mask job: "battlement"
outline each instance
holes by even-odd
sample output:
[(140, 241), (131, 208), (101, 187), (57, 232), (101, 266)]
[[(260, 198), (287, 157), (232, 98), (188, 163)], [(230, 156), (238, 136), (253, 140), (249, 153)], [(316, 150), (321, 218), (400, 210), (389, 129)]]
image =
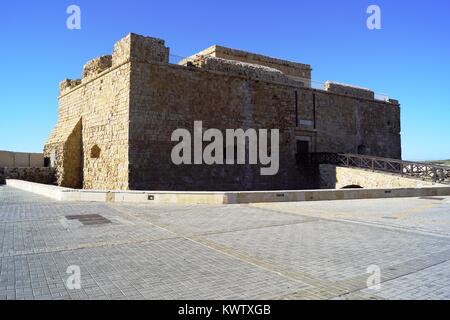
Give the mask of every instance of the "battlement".
[(60, 84), (60, 95), (64, 94), (77, 86), (89, 81), (96, 77), (99, 74), (111, 68), (127, 62), (148, 62), (169, 63), (169, 48), (165, 46), (165, 41), (160, 39), (138, 35), (130, 32), (129, 34), (117, 42), (115, 43), (112, 55), (104, 55), (89, 61), (83, 66), (83, 71), (82, 80), (78, 79), (77, 80), (65, 79)]
[(169, 48), (165, 46), (165, 41), (161, 39), (143, 36), (132, 33), (130, 33), (115, 44), (112, 56), (112, 65), (118, 65), (126, 61), (141, 62), (150, 62), (169, 63)]
[(288, 84), (295, 86), (299, 86), (299, 83), (289, 77), (279, 70), (272, 68), (260, 65), (231, 60), (208, 56), (194, 56), (185, 60), (187, 65), (207, 70), (214, 71), (223, 72), (231, 75), (242, 76), (258, 80)]
[(83, 80), (87, 80), (103, 72), (108, 69), (112, 66), (112, 56), (110, 55), (105, 55), (92, 60), (91, 60), (84, 65), (83, 70)]
[(59, 86), (60, 90), (60, 94), (62, 94), (81, 84), (83, 80), (79, 79), (66, 79), (62, 81), (61, 81)]
[(281, 71), (282, 73), (295, 79), (303, 81), (307, 87), (309, 86), (312, 69), (310, 65), (289, 61), (262, 55), (216, 45), (214, 45), (192, 56), (180, 61), (179, 65), (184, 65), (197, 59), (202, 56), (214, 57), (229, 60), (237, 61), (245, 63), (267, 67)]
[(363, 98), (373, 100), (375, 99), (375, 95), (373, 91), (369, 89), (352, 85), (339, 83), (331, 81), (326, 81), (324, 86), (324, 90), (330, 92), (341, 94), (348, 95), (355, 97)]

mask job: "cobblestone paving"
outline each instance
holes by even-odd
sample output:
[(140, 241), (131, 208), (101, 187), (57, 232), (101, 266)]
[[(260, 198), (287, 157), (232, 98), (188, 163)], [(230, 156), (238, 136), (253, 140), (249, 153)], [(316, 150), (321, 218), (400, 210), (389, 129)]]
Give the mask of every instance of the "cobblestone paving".
[[(450, 299), (450, 198), (362, 200), (218, 206), (187, 206), (139, 204), (63, 203), (0, 185), (0, 299)], [(66, 286), (68, 266), (79, 266), (81, 273), (81, 290), (71, 290)], [(96, 225), (83, 225), (80, 221), (64, 218), (69, 215), (89, 215), (98, 214), (112, 222)], [(377, 290), (367, 288), (367, 267), (377, 265), (381, 272), (381, 288)]]

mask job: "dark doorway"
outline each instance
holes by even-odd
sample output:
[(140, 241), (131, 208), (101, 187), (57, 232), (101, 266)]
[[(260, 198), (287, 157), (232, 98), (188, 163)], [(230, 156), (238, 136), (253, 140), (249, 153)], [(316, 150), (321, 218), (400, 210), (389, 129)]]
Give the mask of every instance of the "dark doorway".
[(297, 152), (296, 157), (297, 161), (297, 165), (302, 166), (308, 165), (309, 163), (309, 151), (310, 149), (309, 145), (309, 141), (298, 140), (296, 141), (297, 145)]
[(359, 145), (357, 149), (358, 154), (361, 155), (365, 155), (367, 153), (367, 149), (365, 145)]

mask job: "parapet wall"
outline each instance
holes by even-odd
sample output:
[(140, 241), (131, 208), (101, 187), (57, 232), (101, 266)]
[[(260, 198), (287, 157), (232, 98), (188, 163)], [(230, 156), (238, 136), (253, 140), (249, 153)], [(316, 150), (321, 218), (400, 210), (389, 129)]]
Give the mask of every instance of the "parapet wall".
[(4, 184), (6, 179), (14, 179), (45, 184), (51, 184), (55, 183), (55, 170), (52, 168), (43, 167), (35, 168), (27, 168), (23, 167), (19, 168), (4, 168), (0, 167), (0, 184)]
[(126, 61), (139, 62), (150, 62), (169, 63), (169, 48), (165, 46), (165, 41), (161, 39), (153, 38), (130, 33), (115, 44), (112, 56), (112, 65), (118, 65)]
[(83, 68), (83, 80), (87, 80), (90, 78), (95, 76), (108, 69), (112, 66), (112, 56), (110, 55), (105, 55), (92, 60), (86, 63)]
[(302, 86), (302, 84), (294, 80), (283, 73), (280, 70), (264, 66), (237, 61), (207, 56), (199, 56), (201, 55), (186, 59), (186, 61), (191, 63), (189, 65), (207, 70), (227, 73), (229, 75), (242, 76), (257, 80), (287, 84), (294, 86)]
[(449, 187), (446, 185), (411, 178), (403, 177), (393, 174), (381, 172), (375, 172), (368, 170), (353, 168), (340, 167), (332, 165), (320, 165), (321, 188), (326, 189), (340, 189), (351, 186), (358, 186), (366, 189), (385, 188), (408, 188), (439, 187)]
[(399, 188), (367, 189), (321, 190), (276, 191), (234, 192), (186, 192), (154, 191), (137, 191), (77, 190), (17, 180), (8, 179), (6, 182), (8, 186), (37, 194), (60, 201), (75, 201), (133, 203), (174, 204), (186, 204), (190, 205), (199, 204), (217, 205), (228, 204), (241, 204), (275, 202), (339, 200), (405, 197), (444, 196), (450, 195), (450, 187)]
[(364, 88), (351, 85), (338, 83), (330, 81), (326, 81), (325, 83), (324, 90), (329, 92), (347, 95), (373, 100), (374, 100), (375, 96), (374, 92), (369, 89)]
[(24, 153), (20, 152), (0, 151), (0, 168), (5, 167), (44, 167), (44, 157), (42, 153)]
[(98, 57), (89, 61), (83, 66), (82, 79), (66, 79), (60, 82), (60, 95), (64, 95), (82, 84), (85, 84), (96, 78), (100, 74), (112, 68), (127, 62), (148, 62), (169, 63), (169, 48), (165, 46), (165, 41), (157, 38), (141, 36), (136, 34), (131, 33), (115, 43), (112, 54)]
[[(214, 45), (198, 53), (197, 55), (214, 57), (219, 58), (264, 66), (278, 70), (286, 75), (307, 80), (311, 81), (311, 72), (312, 70), (310, 65), (293, 62), (261, 55), (240, 50), (233, 49), (220, 46)], [(189, 58), (180, 62), (181, 65), (185, 65)]]

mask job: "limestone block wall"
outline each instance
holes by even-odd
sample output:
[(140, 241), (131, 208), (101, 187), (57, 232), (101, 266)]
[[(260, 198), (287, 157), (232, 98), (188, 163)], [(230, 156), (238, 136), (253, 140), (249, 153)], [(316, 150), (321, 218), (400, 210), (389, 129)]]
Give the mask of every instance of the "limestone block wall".
[(80, 79), (66, 79), (60, 82), (60, 84), (59, 89), (60, 87), (60, 95), (61, 95), (67, 92), (76, 87), (82, 83), (82, 80)]
[(300, 86), (301, 84), (284, 74), (280, 70), (264, 66), (237, 61), (207, 56), (195, 56), (194, 58), (185, 60), (190, 62), (193, 66), (207, 70), (227, 73), (229, 75), (245, 76), (246, 77), (257, 80), (289, 84), (293, 86)]
[(83, 81), (88, 81), (99, 74), (108, 69), (112, 66), (112, 56), (110, 55), (104, 55), (106, 56), (99, 57), (90, 61), (84, 65), (83, 70)]
[[(297, 168), (295, 157), (295, 99), (294, 88), (286, 85), (255, 80), (248, 77), (197, 68), (188, 68), (179, 66), (142, 63), (133, 63), (132, 67), (130, 117), (130, 189), (167, 190), (225, 190), (290, 189), (307, 188), (315, 185), (318, 181), (317, 170), (310, 168), (302, 170)], [(205, 129), (216, 128), (224, 132), (225, 129), (251, 128), (260, 129), (280, 129), (280, 170), (277, 176), (260, 176), (260, 165), (186, 165), (176, 166), (171, 163), (171, 150), (176, 143), (170, 141), (172, 132), (180, 127), (192, 131), (195, 120), (201, 120)]]
[[(227, 64), (215, 64), (213, 68), (191, 68), (143, 63), (133, 63), (131, 75), (132, 79), (130, 113), (130, 189), (186, 190), (235, 190), (315, 188), (318, 184), (318, 169), (313, 167), (299, 168), (296, 163), (296, 138), (306, 132), (315, 137), (316, 141), (313, 151), (357, 153), (362, 150), (376, 156), (401, 158), (399, 105), (331, 92), (314, 90), (293, 84), (257, 80), (251, 74), (227, 72)], [(259, 174), (259, 166), (175, 166), (170, 163), (170, 152), (174, 144), (170, 140), (171, 133), (178, 128), (192, 129), (195, 120), (202, 120), (205, 128), (217, 128), (223, 131), (228, 128), (253, 128), (280, 129), (280, 170), (278, 176), (264, 177)], [(311, 120), (315, 127), (302, 128), (297, 122), (298, 118)]]
[(115, 44), (112, 56), (113, 65), (117, 65), (128, 61), (141, 62), (152, 62), (169, 63), (169, 49), (165, 45), (165, 41), (160, 39), (138, 35), (130, 32), (127, 36), (120, 40)]
[[(82, 131), (84, 184), (84, 188), (93, 189), (128, 189), (128, 133), (130, 76), (130, 65), (127, 63), (116, 67), (100, 78), (96, 79), (88, 84), (83, 92), (85, 101)], [(101, 149), (98, 156), (93, 156), (92, 151), (94, 147)]]
[(4, 184), (6, 179), (15, 179), (22, 180), (39, 183), (50, 184), (55, 184), (55, 169), (46, 167), (11, 167), (0, 167), (0, 184)]
[(28, 153), (20, 152), (0, 151), (0, 167), (44, 167), (44, 157), (42, 153)]
[[(56, 172), (57, 184), (64, 186), (77, 186), (89, 189), (208, 190), (302, 189), (319, 187), (319, 167), (298, 166), (296, 159), (297, 139), (305, 135), (312, 138), (311, 151), (349, 153), (362, 153), (383, 157), (400, 158), (400, 109), (397, 101), (382, 102), (359, 92), (344, 92), (330, 87), (328, 91), (311, 89), (299, 80), (298, 72), (310, 72), (310, 66), (297, 64), (251, 54), (218, 49), (206, 57), (195, 58), (192, 66), (168, 65), (169, 51), (163, 40), (130, 34), (115, 44), (112, 55), (92, 60), (85, 65), (82, 79), (62, 81), (59, 100), (58, 121), (44, 148), (45, 156), (51, 159)], [(204, 129), (280, 129), (280, 170), (276, 176), (260, 176), (260, 165), (185, 165), (177, 166), (171, 163), (171, 150), (176, 143), (171, 141), (172, 132), (180, 127), (192, 131), (194, 121), (203, 121)], [(226, 60), (225, 53), (232, 53), (231, 61)]]
[(346, 95), (350, 95), (356, 97), (364, 98), (373, 100), (375, 96), (373, 91), (368, 89), (355, 86), (352, 85), (342, 84), (330, 81), (326, 81), (324, 87), (325, 91), (327, 91)]
[(329, 92), (317, 90), (312, 91), (304, 91), (306, 96), (310, 95), (309, 104), (314, 100), (317, 137), (317, 152), (329, 152), (340, 153), (363, 154), (382, 157), (401, 159), (401, 141), (400, 108), (398, 104), (369, 99), (357, 98), (350, 96)]
[(64, 80), (60, 85), (60, 93), (58, 111), (58, 121), (49, 138), (44, 148), (45, 156), (51, 159), (56, 171), (56, 177), (58, 185), (70, 187), (82, 187), (88, 189), (114, 189), (125, 190), (129, 188), (129, 170), (128, 166), (129, 134), (130, 78), (131, 62), (143, 61), (148, 62), (167, 63), (169, 58), (169, 49), (165, 47), (163, 40), (133, 34), (129, 34), (115, 44), (112, 55), (107, 55), (90, 61), (83, 67), (83, 78), (75, 80)]
[[(214, 45), (198, 53), (199, 56), (207, 56), (242, 62), (264, 66), (279, 70), (285, 74), (294, 77), (304, 79), (306, 84), (310, 83), (312, 70), (310, 65), (293, 62), (270, 57), (235, 49), (227, 48), (222, 46)], [(179, 62), (183, 65), (192, 58)]]
[(326, 189), (339, 189), (350, 186), (359, 186), (363, 188), (414, 188), (434, 186), (447, 186), (426, 181), (403, 177), (393, 174), (353, 168), (339, 167), (332, 165), (320, 165), (320, 170), (321, 188)]
[[(77, 86), (71, 88), (62, 92), (59, 101), (59, 111), (58, 122), (44, 148), (46, 157), (51, 157), (54, 152), (57, 181), (59, 185), (70, 187), (82, 187), (92, 189), (128, 189), (128, 127), (129, 83), (129, 63), (125, 63), (103, 71), (99, 77), (89, 75), (90, 79)], [(90, 152), (94, 146), (98, 146), (101, 150), (100, 157), (92, 158)]]

